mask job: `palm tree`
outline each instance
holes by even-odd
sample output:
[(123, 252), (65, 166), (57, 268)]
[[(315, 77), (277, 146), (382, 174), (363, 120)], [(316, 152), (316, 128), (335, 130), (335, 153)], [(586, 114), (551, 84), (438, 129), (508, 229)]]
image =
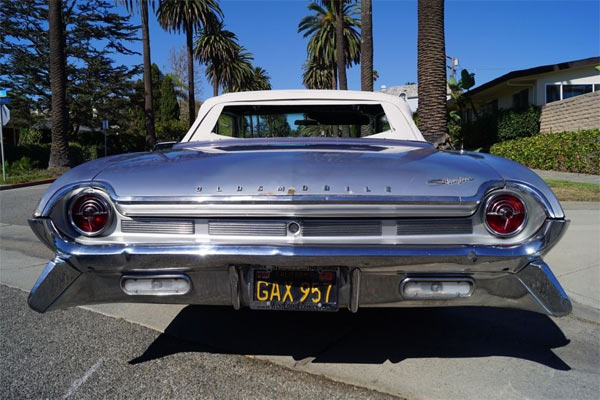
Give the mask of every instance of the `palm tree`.
[(207, 78), (211, 83), (213, 87), (213, 95), (217, 97), (219, 90), (221, 83), (221, 78), (220, 73), (222, 66), (230, 60), (234, 59), (239, 47), (236, 35), (232, 32), (224, 29), (224, 25), (222, 21), (216, 21), (214, 23), (204, 26), (196, 42), (194, 53), (197, 59), (208, 66), (213, 66), (210, 70), (206, 69)]
[[(331, 89), (337, 89), (337, 81), (336, 76), (338, 72), (336, 49), (336, 7), (334, 1), (323, 1), (323, 6), (313, 2), (306, 7), (314, 14), (304, 17), (300, 22), (298, 28), (298, 33), (303, 32), (303, 37), (310, 37), (307, 47), (309, 63), (315, 63), (321, 65), (326, 64), (332, 70), (332, 80)], [(344, 73), (345, 67), (360, 62), (360, 34), (357, 29), (360, 25), (360, 21), (356, 18), (358, 14), (356, 4), (345, 2), (342, 9), (344, 25), (343, 35), (344, 51), (345, 56), (344, 65)]]
[(426, 139), (439, 146), (447, 142), (447, 126), (446, 115), (447, 111), (446, 66), (444, 27), (444, 0), (418, 0), (418, 66), (419, 104), (418, 108), (419, 116), (418, 123), (421, 131)]
[[(239, 45), (233, 59), (229, 60), (221, 66), (219, 74), (221, 78), (221, 83), (225, 92), (237, 92), (249, 90), (248, 88), (252, 81), (252, 75), (253, 67), (251, 63), (253, 59), (253, 55), (247, 51), (245, 47)], [(212, 66), (207, 66), (207, 73), (212, 72)]]
[[(143, 71), (144, 91), (144, 106), (146, 137), (146, 145), (150, 150), (156, 142), (153, 103), (152, 82), (150, 44), (148, 18), (148, 0), (117, 0), (124, 5), (131, 14), (138, 6), (140, 10), (143, 48), (143, 61), (144, 67)], [(154, 9), (155, 0), (150, 0), (152, 6)]]
[(372, 0), (361, 0), (361, 90), (366, 91), (373, 91), (374, 75), (375, 71), (373, 69), (373, 46), (372, 23)]
[(259, 66), (253, 68), (252, 72), (252, 76), (251, 83), (248, 90), (271, 90), (270, 77), (267, 71), (261, 67), (257, 67)]
[(50, 155), (48, 168), (62, 170), (70, 166), (68, 142), (67, 138), (68, 132), (68, 119), (66, 97), (66, 62), (65, 49), (64, 26), (62, 15), (62, 0), (49, 0), (49, 10), (48, 14), (50, 55), (49, 59), (51, 91), (52, 125), (51, 133), (52, 139)]
[(161, 0), (157, 12), (158, 20), (162, 27), (170, 31), (183, 32), (186, 34), (186, 42), (188, 55), (188, 94), (189, 122), (190, 128), (193, 123), (195, 118), (195, 94), (193, 64), (193, 36), (195, 32), (199, 31), (204, 27), (223, 17), (223, 14), (218, 4), (217, 0)]
[(334, 7), (336, 16), (335, 21), (336, 53), (336, 59), (338, 74), (339, 88), (342, 90), (347, 90), (347, 82), (345, 56), (345, 46), (346, 48), (344, 33), (344, 15), (343, 11), (344, 5), (348, 1), (344, 0), (336, 0), (332, 7)]
[(332, 89), (332, 77), (333, 73), (331, 67), (322, 60), (308, 60), (303, 66), (303, 84), (309, 89)]

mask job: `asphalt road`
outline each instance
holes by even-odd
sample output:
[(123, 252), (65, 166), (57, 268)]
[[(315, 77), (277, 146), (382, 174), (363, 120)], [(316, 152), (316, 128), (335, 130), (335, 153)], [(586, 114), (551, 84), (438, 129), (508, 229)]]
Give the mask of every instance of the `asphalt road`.
[[(228, 307), (173, 306), (130, 304), (92, 306), (96, 312), (77, 308), (40, 315), (26, 308), (24, 292), (0, 286), (0, 394), (0, 398), (115, 397), (188, 398), (195, 397), (260, 397), (264, 398), (325, 397), (381, 397), (383, 392), (407, 398), (490, 399), (548, 398), (563, 399), (596, 399), (600, 390), (600, 321), (597, 310), (576, 303), (572, 316), (557, 319), (530, 312), (482, 307), (434, 309), (361, 309), (357, 315), (342, 311), (330, 314), (235, 311)], [(0, 192), (0, 282), (28, 290), (51, 254), (33, 236), (25, 224), (43, 188), (37, 187)], [(344, 385), (330, 380), (353, 384)]]
[[(179, 338), (171, 337), (142, 326), (81, 309), (61, 311), (40, 315), (26, 307), (26, 292), (0, 285), (0, 338), (0, 399), (41, 398), (70, 398), (87, 399), (110, 398), (160, 398), (175, 399), (220, 398), (287, 398), (296, 399), (315, 398), (358, 399), (362, 398), (385, 399), (391, 396), (350, 385), (335, 382), (315, 375), (291, 370), (271, 363), (232, 354), (223, 354), (205, 347), (202, 352), (193, 350), (194, 345)], [(154, 352), (157, 347), (161, 348), (161, 353)]]

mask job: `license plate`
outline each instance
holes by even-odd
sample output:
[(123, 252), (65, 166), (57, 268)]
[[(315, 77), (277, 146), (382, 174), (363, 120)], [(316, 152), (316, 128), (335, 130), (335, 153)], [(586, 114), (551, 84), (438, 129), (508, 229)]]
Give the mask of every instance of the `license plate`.
[(319, 268), (298, 270), (271, 268), (253, 268), (252, 272), (253, 298), (250, 307), (254, 309), (325, 311), (336, 311), (338, 307), (338, 285), (337, 285), (339, 270), (335, 268)]

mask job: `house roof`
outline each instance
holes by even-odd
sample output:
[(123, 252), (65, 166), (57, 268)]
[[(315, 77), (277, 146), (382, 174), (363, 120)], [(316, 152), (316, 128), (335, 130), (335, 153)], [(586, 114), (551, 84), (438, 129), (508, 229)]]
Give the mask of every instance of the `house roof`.
[(513, 79), (519, 78), (551, 72), (565, 70), (573, 68), (591, 66), (600, 64), (600, 57), (589, 57), (591, 58), (582, 59), (560, 63), (540, 66), (527, 69), (512, 71), (495, 79), (470, 90), (471, 95), (481, 92), (510, 80)]

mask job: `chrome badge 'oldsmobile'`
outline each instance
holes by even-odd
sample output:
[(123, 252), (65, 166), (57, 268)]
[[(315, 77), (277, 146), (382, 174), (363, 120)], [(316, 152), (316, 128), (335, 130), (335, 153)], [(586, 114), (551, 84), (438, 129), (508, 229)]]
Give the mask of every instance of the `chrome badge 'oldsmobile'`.
[(210, 99), (202, 105), (197, 120), (183, 140), (151, 152), (111, 156), (83, 164), (60, 177), (45, 193), (29, 223), (40, 240), (56, 252), (31, 291), (28, 304), (39, 312), (83, 304), (114, 302), (141, 302), (228, 305), (238, 308), (329, 311), (347, 308), (355, 313), (359, 307), (404, 307), (477, 305), (520, 308), (562, 317), (571, 311), (570, 301), (542, 257), (563, 236), (568, 224), (557, 198), (537, 175), (521, 165), (488, 154), (437, 150), (422, 138), (403, 99), (383, 94), (343, 91), (271, 91), (230, 94)]

